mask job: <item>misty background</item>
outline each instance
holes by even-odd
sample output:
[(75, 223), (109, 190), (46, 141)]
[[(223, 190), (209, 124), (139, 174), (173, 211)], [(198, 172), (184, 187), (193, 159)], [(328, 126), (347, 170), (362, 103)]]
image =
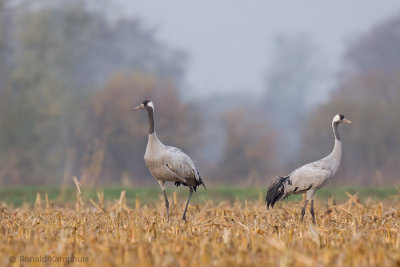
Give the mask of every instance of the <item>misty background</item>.
[(334, 142), (331, 126), (333, 115), (344, 113), (354, 124), (340, 127), (344, 144), (342, 166), (331, 184), (371, 185), (389, 185), (398, 183), (400, 170), (400, 3), (396, 1), (338, 1), (327, 3), (312, 1), (305, 3), (278, 3), (270, 1), (206, 1), (191, 3), (182, 0), (160, 1), (120, 1), (2, 0), (0, 4), (0, 185), (71, 185), (73, 176), (77, 176), (84, 186), (124, 185), (129, 186), (157, 184), (145, 166), (143, 158), (147, 141), (147, 113), (132, 110), (145, 99), (151, 99), (155, 105), (155, 128), (162, 142), (182, 148), (194, 160), (207, 185), (229, 184), (256, 186), (266, 186), (275, 176), (285, 175), (305, 163), (319, 159), (330, 153)]

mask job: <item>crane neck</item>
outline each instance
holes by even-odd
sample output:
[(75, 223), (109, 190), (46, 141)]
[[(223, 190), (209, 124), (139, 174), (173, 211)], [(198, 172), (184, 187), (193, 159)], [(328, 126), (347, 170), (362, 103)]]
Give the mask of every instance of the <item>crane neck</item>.
[(337, 159), (338, 161), (339, 162), (340, 162), (342, 154), (342, 143), (340, 137), (340, 135), (338, 129), (338, 123), (333, 121), (332, 126), (335, 138), (335, 141), (333, 149), (330, 155)]
[(334, 122), (333, 121), (332, 126), (335, 138), (335, 144), (337, 140), (338, 141), (340, 142), (341, 140), (340, 133), (339, 135), (338, 124), (340, 123)]
[(149, 129), (148, 134), (150, 135), (154, 133), (154, 110), (151, 108), (147, 108), (148, 114), (148, 119)]
[(332, 173), (332, 176), (336, 173), (339, 167), (341, 161), (342, 155), (342, 143), (340, 137), (340, 135), (338, 129), (338, 123), (333, 121), (332, 126), (335, 138), (335, 141), (333, 149), (331, 153), (326, 157), (328, 162), (329, 162)]

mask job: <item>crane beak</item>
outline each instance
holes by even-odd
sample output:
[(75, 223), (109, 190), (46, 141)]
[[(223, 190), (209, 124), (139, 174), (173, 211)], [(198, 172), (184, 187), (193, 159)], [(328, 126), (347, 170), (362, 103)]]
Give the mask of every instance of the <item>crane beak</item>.
[(346, 118), (344, 118), (343, 121), (343, 123), (352, 124), (352, 122)]
[(136, 110), (140, 109), (144, 109), (144, 105), (142, 104), (139, 105), (134, 108)]

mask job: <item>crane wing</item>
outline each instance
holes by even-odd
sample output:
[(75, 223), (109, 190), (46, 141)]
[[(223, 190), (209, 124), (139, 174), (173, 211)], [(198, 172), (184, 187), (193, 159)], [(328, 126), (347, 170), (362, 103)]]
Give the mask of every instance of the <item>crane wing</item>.
[(195, 166), (193, 162), (188, 155), (187, 155), (181, 150), (177, 148), (173, 147), (166, 147), (166, 150), (162, 158), (162, 161), (165, 165), (167, 169), (175, 175), (177, 179), (181, 180), (184, 183), (194, 186), (196, 185), (196, 181), (198, 178), (198, 174)]
[(321, 187), (332, 175), (332, 171), (328, 168), (311, 163), (303, 166), (299, 168), (292, 172), (289, 176), (293, 187), (298, 187), (297, 192), (307, 190), (314, 188), (316, 189)]

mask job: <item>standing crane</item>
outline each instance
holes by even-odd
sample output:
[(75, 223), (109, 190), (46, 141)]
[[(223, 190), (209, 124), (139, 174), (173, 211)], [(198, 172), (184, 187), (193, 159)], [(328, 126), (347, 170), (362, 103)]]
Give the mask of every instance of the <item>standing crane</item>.
[(145, 163), (149, 169), (153, 177), (157, 179), (160, 186), (164, 194), (168, 222), (169, 220), (169, 203), (165, 189), (165, 182), (174, 182), (176, 186), (182, 185), (189, 187), (189, 195), (182, 218), (186, 223), (186, 213), (192, 195), (198, 186), (202, 185), (206, 188), (195, 165), (188, 155), (178, 148), (164, 145), (158, 138), (154, 128), (154, 106), (153, 102), (149, 100), (147, 100), (133, 109), (146, 109), (148, 113), (148, 122), (149, 126), (148, 135), (148, 141), (144, 157)]
[(315, 191), (322, 187), (329, 179), (335, 175), (341, 163), (342, 151), (342, 144), (340, 135), (338, 129), (338, 125), (341, 123), (346, 123), (348, 124), (353, 123), (342, 114), (334, 115), (332, 122), (332, 126), (335, 139), (334, 147), (331, 153), (323, 159), (307, 164), (295, 170), (287, 176), (278, 178), (269, 186), (266, 198), (267, 208), (270, 206), (273, 208), (276, 201), (282, 200), (293, 194), (297, 194), (306, 193), (306, 197), (304, 206), (302, 209), (301, 221), (303, 222), (306, 208), (309, 201), (311, 198), (311, 207), (310, 212), (312, 216), (313, 225), (315, 224), (314, 199)]

